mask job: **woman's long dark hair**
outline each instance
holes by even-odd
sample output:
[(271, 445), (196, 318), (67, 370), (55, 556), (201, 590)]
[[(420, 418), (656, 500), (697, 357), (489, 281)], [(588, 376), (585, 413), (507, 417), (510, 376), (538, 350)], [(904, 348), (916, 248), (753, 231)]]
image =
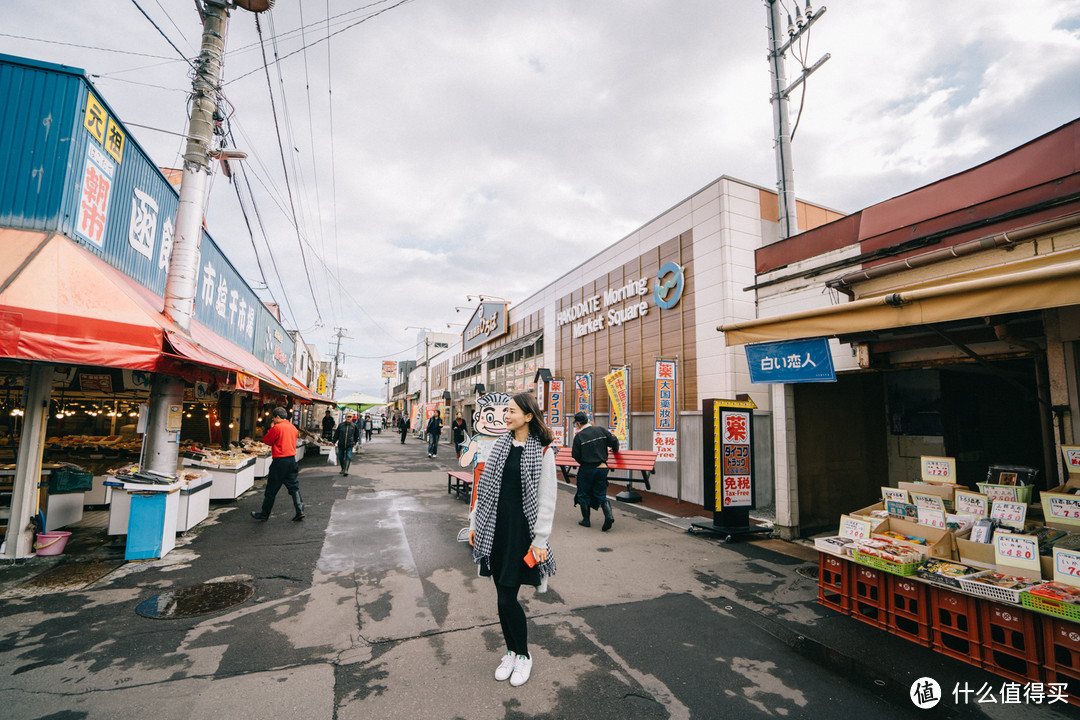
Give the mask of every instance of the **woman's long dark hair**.
[(513, 396), (511, 400), (523, 413), (532, 415), (529, 425), (529, 434), (536, 437), (544, 447), (549, 446), (553, 439), (551, 431), (542, 420), (543, 414), (534, 395), (527, 393), (520, 393)]

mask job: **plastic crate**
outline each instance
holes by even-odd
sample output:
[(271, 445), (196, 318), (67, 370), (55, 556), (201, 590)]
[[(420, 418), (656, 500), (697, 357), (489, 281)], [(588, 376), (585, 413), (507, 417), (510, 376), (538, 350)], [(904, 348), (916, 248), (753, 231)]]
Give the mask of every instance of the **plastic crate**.
[(1040, 612), (1080, 623), (1080, 605), (1060, 601), (1035, 595), (1028, 592), (1022, 592), (1021, 599), (1023, 606)]
[(915, 576), (917, 568), (922, 561), (903, 564), (883, 559), (875, 556), (865, 554), (856, 549), (852, 549), (852, 558), (856, 563), (890, 573), (903, 576)]
[(916, 621), (904, 616), (890, 613), (888, 616), (887, 629), (894, 635), (927, 647), (932, 647), (932, 630), (928, 624)]
[(1039, 638), (1039, 622), (1036, 614), (1025, 609), (992, 602), (979, 602), (981, 641), (984, 646), (995, 651), (1003, 652), (1039, 665), (1043, 662)]
[[(1007, 603), (1017, 605), (1021, 605), (1021, 594), (1024, 590), (1005, 588), (965, 578), (959, 578), (960, 588), (963, 592), (1000, 603)], [(973, 577), (992, 573), (993, 571), (978, 574)]]
[(947, 632), (977, 642), (979, 641), (979, 627), (978, 602), (976, 598), (933, 586), (930, 591), (932, 611), (932, 627), (936, 630)]
[(1044, 672), (1042, 666), (1038, 663), (1001, 650), (984, 645), (982, 649), (982, 663), (985, 670), (1022, 684), (1044, 682)]
[(921, 624), (928, 626), (930, 621), (929, 610), (929, 588), (926, 584), (907, 578), (888, 574), (886, 578), (887, 602), (887, 610), (890, 614)]
[[(1064, 684), (1066, 696), (1069, 704), (1080, 707), (1080, 673), (1070, 673), (1046, 668), (1044, 672), (1044, 679), (1046, 684), (1055, 683)], [(1064, 707), (1055, 701), (1053, 707), (1057, 708)], [(1048, 693), (1051, 688), (1047, 688)]]
[(829, 608), (845, 614), (850, 614), (851, 596), (851, 563), (842, 558), (825, 553), (819, 553), (819, 574), (818, 597), (819, 603)]
[(887, 617), (885, 575), (882, 571), (861, 565), (855, 565), (851, 567), (852, 589), (852, 594), (850, 606), (852, 615), (862, 621), (883, 628), (887, 627)]
[[(1034, 485), (1025, 485), (1023, 486), (1015, 486), (1017, 492), (1017, 501), (1026, 504), (1030, 504)], [(980, 493), (986, 494), (986, 488), (1010, 487), (1014, 486), (1005, 486), (988, 483), (977, 483)]]
[(1043, 663), (1046, 668), (1053, 670), (1070, 672), (1080, 677), (1080, 624), (1056, 617), (1040, 616), (1040, 624), (1042, 628), (1043, 645), (1042, 650)]

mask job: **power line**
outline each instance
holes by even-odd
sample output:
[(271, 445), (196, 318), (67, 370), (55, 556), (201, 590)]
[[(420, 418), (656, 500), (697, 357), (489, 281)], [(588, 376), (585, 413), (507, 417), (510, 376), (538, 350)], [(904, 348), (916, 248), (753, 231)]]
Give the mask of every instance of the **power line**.
[(119, 54), (123, 54), (165, 60), (172, 62), (177, 62), (173, 58), (132, 51), (114, 49), (88, 45), (17, 35), (6, 33), (0, 33), (0, 37), (8, 37), (28, 41), (59, 45)]
[[(273, 97), (272, 86), (265, 54), (264, 44), (262, 52), (272, 111), (281, 159), (292, 212), (292, 217), (295, 228), (302, 261), (312, 298), (315, 303), (316, 316), (322, 320), (318, 305), (318, 301), (315, 297), (310, 274), (303, 248), (303, 243), (300, 236), (300, 229), (296, 219), (295, 204), (293, 200), (291, 187), (288, 178), (288, 170), (283, 146), (281, 140), (280, 127), (278, 121), (275, 103)], [(261, 43), (262, 39), (262, 31), (258, 16), (256, 14), (256, 27)]]
[(157, 24), (146, 12), (139, 4), (137, 0), (131, 0), (136, 7), (146, 18), (177, 53), (195, 70), (195, 65), (172, 41)]
[[(333, 33), (328, 34), (326, 38), (321, 38), (310, 44), (312, 45), (318, 44), (330, 38), (346, 31), (391, 10), (414, 1), (415, 0), (398, 0), (400, 1), (391, 6), (373, 13)], [(230, 84), (246, 77), (259, 71), (260, 67), (233, 78), (233, 79), (223, 84)], [(309, 46), (304, 47), (275, 59), (278, 62), (301, 52), (305, 50)], [(263, 59), (265, 67), (265, 50)]]

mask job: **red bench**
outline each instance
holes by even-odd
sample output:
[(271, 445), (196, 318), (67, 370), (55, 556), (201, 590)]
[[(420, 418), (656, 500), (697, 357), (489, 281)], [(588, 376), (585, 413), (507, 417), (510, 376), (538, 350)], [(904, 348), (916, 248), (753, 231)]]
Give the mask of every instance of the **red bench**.
[(471, 499), (473, 484), (473, 473), (466, 471), (448, 471), (448, 494), (452, 493), (456, 493), (458, 499)]
[[(609, 471), (625, 471), (625, 476), (613, 476), (609, 473), (609, 479), (622, 480), (627, 483), (627, 491), (616, 496), (616, 498), (625, 502), (640, 502), (641, 496), (632, 489), (632, 483), (639, 481), (633, 474), (637, 471), (641, 476), (640, 481), (644, 483), (646, 490), (651, 490), (649, 479), (655, 470), (657, 453), (652, 451), (621, 450), (609, 453), (607, 464)], [(572, 458), (572, 448), (559, 448), (555, 461), (557, 467), (562, 471), (565, 481), (569, 484), (576, 473), (570, 472), (580, 464)]]

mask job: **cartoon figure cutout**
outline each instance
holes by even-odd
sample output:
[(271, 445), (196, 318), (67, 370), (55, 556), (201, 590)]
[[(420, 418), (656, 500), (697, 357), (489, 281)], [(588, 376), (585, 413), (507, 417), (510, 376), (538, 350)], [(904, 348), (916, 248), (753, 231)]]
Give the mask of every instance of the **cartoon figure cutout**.
[(477, 399), (476, 409), (473, 415), (474, 436), (467, 438), (466, 447), (459, 460), (460, 466), (464, 468), (482, 466), (496, 440), (507, 432), (506, 419), (506, 411), (511, 398), (509, 394), (498, 392), (483, 395)]

